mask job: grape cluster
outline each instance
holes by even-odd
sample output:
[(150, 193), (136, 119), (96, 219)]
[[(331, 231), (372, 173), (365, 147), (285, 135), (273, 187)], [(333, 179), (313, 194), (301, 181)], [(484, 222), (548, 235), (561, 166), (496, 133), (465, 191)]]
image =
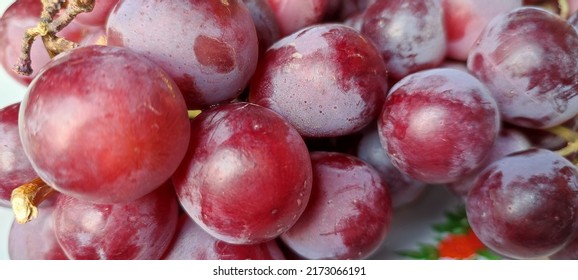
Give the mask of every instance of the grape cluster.
[(578, 259), (575, 249), (578, 243), (578, 136), (575, 119), (578, 109), (578, 1), (561, 1), (387, 0), (182, 0), (164, 1), (142, 0), (16, 0), (0, 18), (0, 65), (28, 89), (22, 101), (0, 109), (0, 207), (13, 207), (17, 219), (10, 230), (9, 255), (15, 259), (366, 259), (385, 245), (396, 210), (417, 204), (428, 188), (448, 188), (465, 203), (468, 226), (485, 246), (505, 258), (526, 259)]

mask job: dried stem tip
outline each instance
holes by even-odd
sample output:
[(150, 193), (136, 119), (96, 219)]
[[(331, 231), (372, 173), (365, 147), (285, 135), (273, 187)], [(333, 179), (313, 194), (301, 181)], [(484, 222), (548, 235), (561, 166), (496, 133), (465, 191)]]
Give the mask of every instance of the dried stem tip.
[[(43, 6), (43, 10), (40, 17), (40, 22), (34, 27), (26, 30), (24, 36), (21, 46), (18, 62), (13, 69), (16, 73), (23, 75), (31, 75), (33, 70), (31, 66), (31, 62), (30, 55), (31, 47), (36, 37), (40, 36), (50, 57), (53, 57), (60, 53), (77, 47), (78, 44), (56, 36), (56, 33), (60, 31), (70, 23), (78, 14), (93, 11), (95, 0), (41, 0)], [(65, 11), (58, 15), (60, 9), (65, 9)]]
[(11, 202), (16, 221), (20, 224), (26, 223), (37, 217), (38, 213), (38, 205), (52, 194), (55, 190), (49, 186), (40, 178), (37, 178), (13, 190), (11, 196)]

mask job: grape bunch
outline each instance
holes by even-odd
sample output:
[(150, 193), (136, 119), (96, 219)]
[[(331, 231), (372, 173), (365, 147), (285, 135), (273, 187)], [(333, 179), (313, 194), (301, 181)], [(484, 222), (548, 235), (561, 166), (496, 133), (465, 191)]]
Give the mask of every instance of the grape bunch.
[(465, 205), (468, 230), (496, 255), (516, 259), (578, 259), (578, 158), (578, 1), (518, 1), (430, 0), (416, 1), (388, 0), (161, 0), (15, 0), (0, 18), (0, 66), (27, 89), (23, 99), (0, 110), (0, 207), (11, 207), (16, 215), (9, 234), (9, 254), (12, 259), (353, 259), (377, 258), (375, 253), (388, 248), (387, 238), (398, 210), (415, 207), (430, 189), (446, 188)]

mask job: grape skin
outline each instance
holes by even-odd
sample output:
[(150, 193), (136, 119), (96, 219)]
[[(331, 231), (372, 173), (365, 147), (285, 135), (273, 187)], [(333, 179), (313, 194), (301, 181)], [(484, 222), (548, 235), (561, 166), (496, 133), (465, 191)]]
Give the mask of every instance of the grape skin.
[(372, 40), (380, 52), (388, 70), (390, 77), (397, 80), (417, 71), (435, 67), (443, 62), (446, 52), (446, 35), (443, 20), (443, 12), (440, 2), (436, 0), (408, 1), (402, 0), (389, 0), (387, 1), (379, 1), (368, 7), (363, 16), (361, 33)]
[(500, 128), (500, 120), (497, 104), (485, 86), (474, 77), (460, 70), (439, 68), (419, 72), (409, 75), (393, 86), (385, 102), (378, 124), (381, 141), (394, 165), (402, 172), (417, 180), (427, 183), (447, 183), (456, 181), (482, 164), (493, 144)]
[(324, 24), (309, 27), (280, 40), (269, 49), (260, 63), (251, 83), (249, 101), (269, 108), (284, 116), (304, 137), (328, 137), (349, 134), (360, 130), (376, 118), (387, 92), (387, 71), (377, 51), (371, 42), (349, 27), (339, 24)]
[(486, 246), (505, 256), (523, 259), (544, 258), (558, 251), (575, 236), (578, 229), (578, 198), (575, 194), (578, 190), (578, 171), (573, 164), (554, 152), (543, 149), (532, 149), (512, 154), (491, 164), (479, 175), (467, 197), (466, 204), (468, 220), (475, 233)]
[(173, 241), (163, 259), (170, 260), (284, 260), (285, 258), (281, 250), (274, 240), (262, 243), (246, 245), (240, 245), (230, 244), (215, 238), (206, 232), (193, 221), (187, 214), (180, 216), (177, 232)]
[(14, 220), (10, 229), (8, 241), (8, 250), (10, 259), (15, 260), (67, 260), (68, 258), (62, 249), (56, 238), (54, 230), (54, 215), (55, 207), (53, 203), (51, 207), (43, 207), (39, 216), (35, 219), (24, 225), (19, 224)]
[(290, 228), (303, 212), (310, 196), (312, 180), (311, 163), (306, 145), (296, 130), (280, 116), (271, 110), (255, 104), (241, 102), (217, 106), (202, 113), (191, 122), (192, 135), (187, 154), (172, 178), (180, 201), (184, 209), (192, 219), (211, 235), (226, 242), (236, 244), (253, 244), (272, 240)]
[(578, 84), (575, 78), (578, 74), (578, 35), (572, 27), (558, 16), (538, 8), (525, 7), (494, 17), (488, 24), (471, 50), (467, 61), (468, 69), (488, 87), (498, 103), (504, 121), (520, 126), (532, 128), (548, 128), (562, 123), (578, 114)]
[(18, 115), (20, 107), (20, 103), (16, 103), (0, 109), (0, 206), (5, 207), (10, 207), (10, 197), (13, 189), (38, 177), (25, 153), (20, 140), (18, 125)]
[(282, 241), (294, 252), (307, 259), (362, 259), (372, 254), (384, 240), (388, 231), (392, 213), (391, 198), (387, 187), (375, 169), (366, 163), (353, 156), (334, 152), (311, 152), (314, 176), (313, 181), (313, 189), (310, 201), (305, 211), (294, 226), (281, 236)]
[(37, 173), (46, 183), (62, 193), (97, 203), (114, 203), (131, 201), (152, 191), (169, 178), (185, 155), (190, 133), (189, 121), (185, 103), (176, 85), (159, 67), (128, 49), (108, 46), (88, 46), (75, 49), (54, 59), (33, 81), (22, 101), (19, 116), (20, 134), (24, 149)]
[(336, 1), (334, 0), (302, 0), (298, 1), (292, 0), (267, 0), (273, 11), (279, 24), (280, 30), (283, 37), (291, 34), (301, 29), (321, 22), (328, 5), (328, 1)]
[(500, 0), (481, 1), (471, 0), (442, 0), (442, 5), (444, 12), (444, 21), (446, 29), (448, 42), (447, 47), (447, 57), (462, 61), (466, 61), (470, 50), (481, 33), (484, 28), (492, 18), (502, 13), (505, 13), (522, 6), (522, 0), (510, 0), (506, 1)]
[(159, 259), (167, 249), (175, 233), (178, 219), (178, 202), (171, 184), (167, 182), (152, 192), (136, 200), (127, 203), (107, 204), (95, 204), (63, 195), (58, 198), (54, 215), (54, 230), (56, 238), (67, 256), (71, 259), (111, 260), (116, 259), (128, 260), (133, 259)]
[(243, 0), (243, 1), (247, 7), (255, 25), (259, 42), (259, 52), (260, 56), (265, 53), (266, 50), (278, 40), (279, 40), (281, 36), (278, 24), (276, 20), (275, 15), (272, 10), (267, 1), (268, 0)]
[(122, 46), (132, 49), (152, 60), (167, 72), (179, 87), (186, 100), (189, 109), (198, 109), (233, 99), (239, 95), (246, 86), (256, 67), (258, 59), (258, 38), (253, 20), (246, 6), (239, 0), (217, 1), (195, 0), (188, 1), (121, 0), (111, 14), (107, 22), (107, 40), (109, 45)]
[(493, 162), (498, 160), (512, 153), (530, 149), (532, 145), (528, 139), (520, 132), (512, 129), (506, 129), (502, 128), (492, 147), (483, 163), (475, 170), (466, 176), (455, 182), (447, 184), (451, 191), (464, 198), (466, 197), (469, 190), (473, 187), (473, 183), (481, 171), (487, 166)]

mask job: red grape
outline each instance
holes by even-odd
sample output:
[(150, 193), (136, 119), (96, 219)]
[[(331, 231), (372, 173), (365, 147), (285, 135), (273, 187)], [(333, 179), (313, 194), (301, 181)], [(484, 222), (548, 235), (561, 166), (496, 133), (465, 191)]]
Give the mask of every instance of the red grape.
[(312, 152), (311, 156), (314, 178), (310, 201), (305, 211), (294, 226), (281, 236), (284, 243), (297, 254), (309, 259), (362, 259), (368, 256), (376, 250), (386, 237), (392, 213), (390, 193), (377, 172), (372, 167), (355, 157), (346, 154), (327, 152)]
[(184, 156), (190, 133), (188, 116), (183, 98), (174, 82), (159, 67), (128, 49), (103, 46), (88, 46), (75, 49), (55, 59), (38, 75), (29, 88), (21, 104), (19, 124), (23, 147), (38, 175), (49, 185), (61, 192), (75, 197), (97, 203), (113, 203), (130, 201), (142, 196), (156, 188), (170, 177)]
[(363, 21), (361, 32), (373, 41), (379, 50), (386, 64), (389, 74), (393, 79), (398, 80), (411, 73), (440, 65), (443, 61), (446, 53), (446, 38), (443, 20), (443, 12), (440, 2), (436, 0), (408, 1), (402, 0), (389, 0), (387, 1), (379, 1), (368, 7), (363, 16)]
[(533, 128), (545, 128), (560, 124), (578, 114), (578, 86), (576, 79), (578, 72), (578, 34), (568, 23), (558, 16), (544, 10), (536, 8), (524, 7), (493, 18), (483, 31), (468, 57), (468, 69), (486, 85), (498, 102), (503, 120), (521, 126)]
[(176, 230), (178, 215), (178, 203), (171, 184), (167, 183), (154, 191), (138, 199), (127, 203), (109, 204), (94, 204), (63, 195), (58, 198), (54, 215), (54, 228), (56, 237), (69, 259), (159, 259), (168, 247)]
[(17, 260), (64, 260), (68, 259), (57, 240), (55, 234), (53, 221), (55, 208), (54, 205), (51, 207), (46, 207), (42, 209), (42, 213), (35, 219), (24, 225), (13, 222), (10, 231), (8, 241), (8, 250), (10, 259)]
[(444, 11), (444, 19), (447, 35), (448, 44), (447, 47), (447, 56), (453, 59), (466, 61), (471, 47), (472, 47), (484, 28), (492, 18), (498, 15), (522, 6), (522, 0), (510, 0), (506, 1), (500, 0), (483, 1), (469, 0), (442, 0), (442, 4)]
[(253, 19), (257, 33), (257, 35), (259, 42), (259, 52), (261, 55), (273, 44), (281, 37), (279, 27), (274, 14), (271, 8), (266, 0), (243, 0), (249, 11)]
[(200, 227), (187, 215), (182, 215), (179, 220), (177, 233), (171, 246), (163, 259), (174, 260), (270, 260), (281, 260), (285, 259), (283, 253), (274, 240), (262, 243), (246, 245), (240, 245), (230, 244), (217, 239), (206, 232)]
[(298, 1), (292, 0), (267, 0), (275, 15), (280, 28), (281, 34), (282, 36), (286, 36), (308, 26), (315, 24), (320, 23), (324, 16), (325, 11), (329, 1), (336, 1), (334, 0), (302, 0)]
[(195, 0), (174, 0), (168, 1), (146, 0), (121, 0), (109, 17), (107, 24), (108, 45), (127, 47), (144, 55), (159, 65), (171, 76), (181, 90), (190, 109), (198, 108), (233, 99), (239, 95), (247, 84), (256, 67), (258, 58), (258, 40), (254, 22), (245, 5), (239, 0), (217, 1)]
[(203, 112), (191, 122), (192, 135), (187, 154), (181, 165), (172, 177), (181, 203), (186, 212), (204, 229), (217, 238), (229, 243), (240, 244), (253, 244), (272, 240), (290, 228), (302, 213), (309, 199), (312, 181), (312, 170), (307, 147), (295, 129), (280, 116), (269, 109), (253, 104), (241, 102), (218, 106)]
[(265, 54), (251, 83), (249, 101), (270, 108), (285, 117), (303, 136), (318, 137), (338, 136), (352, 133), (361, 129), (377, 117), (387, 91), (387, 71), (372, 43), (351, 28), (338, 24), (325, 24), (306, 28), (277, 42)]
[(543, 149), (531, 149), (510, 155), (489, 165), (477, 178), (467, 197), (466, 203), (468, 219), (472, 228), (481, 241), (491, 249), (503, 255), (513, 258), (542, 258), (552, 254), (559, 250), (574, 237), (578, 229), (578, 198), (576, 194), (578, 190), (578, 171), (573, 164), (554, 152)]
[(391, 161), (399, 170), (415, 179), (428, 183), (449, 183), (459, 179), (481, 165), (491, 148), (500, 129), (500, 120), (497, 105), (487, 88), (473, 76), (460, 70), (439, 68), (419, 72), (409, 75), (394, 85), (387, 98), (378, 125), (381, 141)]
[(6, 207), (10, 207), (10, 201), (11, 193), (13, 189), (38, 177), (26, 155), (22, 146), (19, 134), (18, 125), (18, 118), (20, 103), (15, 103), (0, 110), (0, 206)]

